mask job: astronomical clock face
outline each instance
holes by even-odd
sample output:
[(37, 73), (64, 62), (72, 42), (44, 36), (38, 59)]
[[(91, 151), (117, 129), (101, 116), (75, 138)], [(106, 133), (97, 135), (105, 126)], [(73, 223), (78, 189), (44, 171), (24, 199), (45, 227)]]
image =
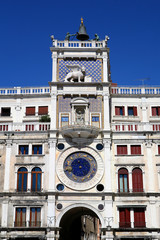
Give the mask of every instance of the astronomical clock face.
[(97, 169), (97, 165), (96, 161), (93, 156), (85, 152), (75, 152), (77, 153), (73, 153), (66, 158), (64, 162), (63, 168), (66, 175), (69, 179), (75, 182), (81, 183), (86, 182), (90, 180), (95, 176)]
[(104, 169), (104, 165), (102, 159), (98, 153), (94, 150), (90, 148), (86, 147), (87, 148), (83, 148), (83, 151), (77, 151), (77, 148), (72, 148), (68, 149), (61, 154), (58, 159), (56, 168), (58, 177), (59, 177), (60, 181), (64, 184), (69, 188), (76, 190), (86, 190), (91, 188), (95, 186), (101, 179), (103, 175)]

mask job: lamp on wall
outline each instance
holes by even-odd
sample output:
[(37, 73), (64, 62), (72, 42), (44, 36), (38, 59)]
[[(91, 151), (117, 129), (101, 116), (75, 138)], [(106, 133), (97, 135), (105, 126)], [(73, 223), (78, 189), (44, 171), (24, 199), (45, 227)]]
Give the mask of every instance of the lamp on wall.
[(113, 221), (113, 217), (106, 217), (104, 218), (105, 220), (107, 231), (110, 231), (111, 229), (111, 221)]

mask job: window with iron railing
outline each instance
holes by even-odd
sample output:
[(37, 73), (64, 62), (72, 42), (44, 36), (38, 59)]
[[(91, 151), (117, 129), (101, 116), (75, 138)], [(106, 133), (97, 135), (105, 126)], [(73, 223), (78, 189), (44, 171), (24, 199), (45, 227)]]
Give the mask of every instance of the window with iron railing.
[(29, 226), (32, 227), (40, 227), (41, 225), (41, 208), (39, 207), (31, 207), (30, 210), (30, 221)]
[(20, 208), (22, 207), (18, 207), (17, 209), (16, 207), (16, 213), (14, 226), (17, 227), (26, 227), (26, 208), (24, 207)]

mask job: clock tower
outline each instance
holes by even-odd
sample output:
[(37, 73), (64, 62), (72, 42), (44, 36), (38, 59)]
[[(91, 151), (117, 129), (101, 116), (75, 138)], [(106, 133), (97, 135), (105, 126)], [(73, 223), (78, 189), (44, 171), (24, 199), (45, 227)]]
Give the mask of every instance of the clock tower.
[[(110, 75), (109, 49), (107, 45), (108, 37), (101, 41), (96, 33), (95, 39), (89, 40), (82, 18), (78, 34), (73, 34), (67, 33), (64, 41), (58, 41), (51, 35), (52, 43), (51, 51), (52, 55), (52, 82), (50, 82), (51, 94), (51, 126), (52, 132), (50, 136), (50, 153), (49, 178), (49, 191), (56, 192), (55, 196), (49, 196), (48, 203), (48, 218), (54, 218), (50, 226), (55, 227), (55, 235), (64, 240), (71, 239), (102, 239), (113, 238), (112, 233), (108, 231), (106, 236), (107, 227), (111, 227), (112, 211), (112, 192), (111, 177), (112, 171), (110, 151), (110, 146), (111, 142), (110, 137), (110, 110), (109, 105), (111, 80)], [(51, 239), (53, 235), (49, 232), (50, 237)], [(78, 38), (75, 41), (74, 37)]]

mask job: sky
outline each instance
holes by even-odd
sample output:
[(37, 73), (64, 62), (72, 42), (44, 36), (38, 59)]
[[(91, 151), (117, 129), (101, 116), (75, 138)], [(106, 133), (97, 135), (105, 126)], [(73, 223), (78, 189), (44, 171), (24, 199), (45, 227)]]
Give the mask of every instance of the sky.
[(0, 0), (0, 88), (9, 87), (14, 87), (47, 86), (51, 79), (52, 70), (51, 67), (51, 55), (50, 48), (52, 44), (50, 36), (54, 35), (55, 39), (64, 40), (66, 32), (77, 33), (80, 25), (80, 19), (82, 16), (90, 39), (94, 38), (95, 32), (99, 35), (101, 40), (105, 39), (105, 34), (109, 36), (108, 46), (110, 50), (111, 76), (112, 80), (120, 86), (130, 86), (139, 85), (160, 86), (160, 0), (104, 0), (98, 1), (92, 0), (83, 0), (79, 1), (67, 0), (55, 1), (57, 0)]

